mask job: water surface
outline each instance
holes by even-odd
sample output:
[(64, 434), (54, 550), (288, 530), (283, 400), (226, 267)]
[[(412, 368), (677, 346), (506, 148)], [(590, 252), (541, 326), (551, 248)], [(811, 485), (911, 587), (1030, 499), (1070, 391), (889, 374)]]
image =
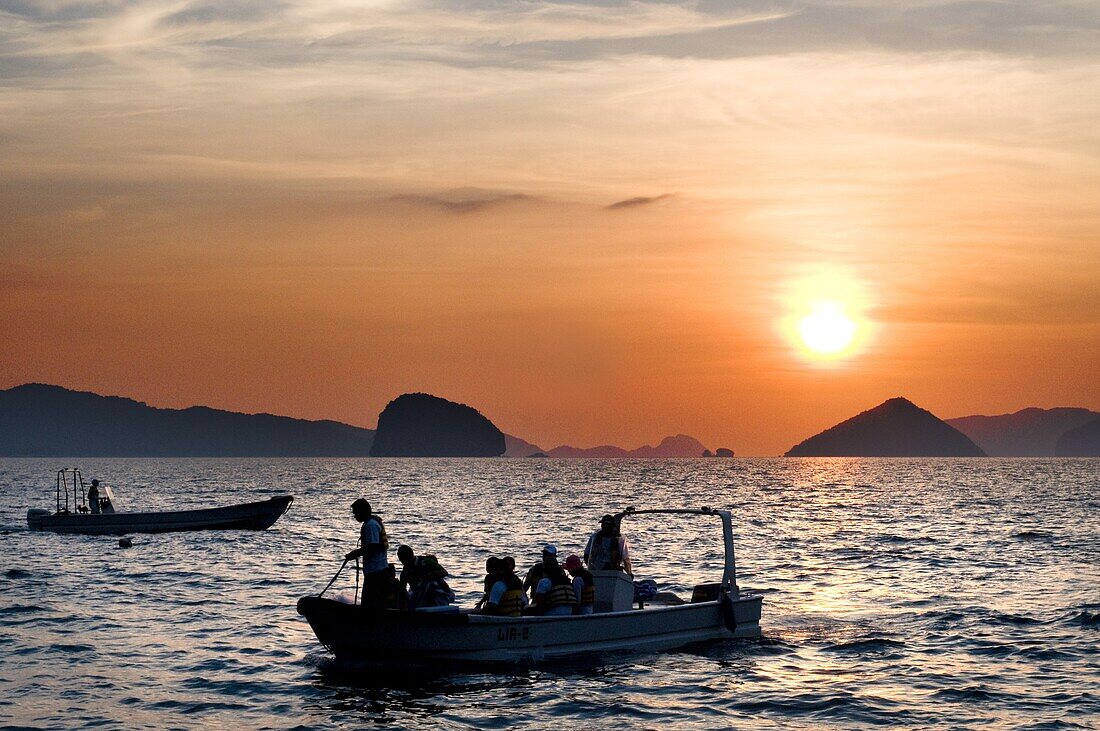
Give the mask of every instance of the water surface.
[[(27, 507), (52, 507), (55, 460), (0, 459), (0, 725), (39, 727), (474, 728), (592, 727), (726, 729), (850, 727), (1097, 728), (1100, 717), (1100, 460), (500, 460), (120, 459), (79, 461), (86, 478), (100, 477), (129, 508), (161, 509), (214, 506), (291, 492), (297, 498), (290, 512), (266, 533), (217, 532), (135, 536), (133, 549), (120, 550), (114, 537), (61, 536), (25, 530)], [(601, 513), (622, 507), (718, 506), (734, 510), (740, 585), (765, 592), (762, 639), (730, 641), (658, 654), (617, 654), (501, 672), (368, 675), (335, 665), (293, 608), (298, 597), (323, 588), (358, 535), (347, 506), (363, 495), (385, 519), (391, 539), (440, 556), (463, 603), (476, 601), (484, 559), (490, 554), (514, 553), (522, 564), (535, 560), (544, 541), (578, 553)], [(695, 583), (716, 580), (722, 563), (719, 525), (663, 516), (624, 522), (638, 574), (686, 597)]]

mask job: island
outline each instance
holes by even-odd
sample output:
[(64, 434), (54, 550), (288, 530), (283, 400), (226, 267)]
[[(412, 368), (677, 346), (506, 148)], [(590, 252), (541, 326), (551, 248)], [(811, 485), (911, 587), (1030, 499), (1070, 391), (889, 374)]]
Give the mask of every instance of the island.
[(972, 457), (985, 456), (983, 451), (962, 433), (927, 411), (918, 407), (904, 397), (891, 398), (877, 407), (861, 413), (802, 442), (785, 454), (789, 457), (836, 456), (881, 457)]
[(473, 407), (423, 393), (408, 393), (400, 396), (390, 402), (380, 414), (371, 452), (372, 457), (495, 457), (503, 455), (506, 449), (505, 436), (492, 422)]

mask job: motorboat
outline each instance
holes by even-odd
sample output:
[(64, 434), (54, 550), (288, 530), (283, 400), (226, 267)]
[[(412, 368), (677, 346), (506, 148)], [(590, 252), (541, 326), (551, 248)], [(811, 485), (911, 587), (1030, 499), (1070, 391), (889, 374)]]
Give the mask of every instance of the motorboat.
[(538, 662), (594, 652), (673, 649), (701, 641), (759, 636), (763, 594), (739, 590), (737, 583), (731, 512), (706, 507), (694, 509), (627, 509), (613, 516), (616, 530), (623, 519), (649, 515), (683, 515), (720, 519), (724, 544), (724, 569), (720, 582), (696, 585), (690, 602), (660, 605), (634, 601), (634, 585), (628, 574), (615, 571), (594, 571), (596, 596), (595, 613), (564, 616), (496, 616), (470, 611), (409, 611), (365, 608), (359, 604), (323, 597), (332, 582), (319, 595), (300, 598), (296, 611), (307, 619), (320, 642), (340, 661), (384, 666), (425, 665), (453, 662), (496, 663)]
[(95, 480), (91, 489), (85, 482), (78, 468), (57, 470), (56, 504), (54, 513), (44, 509), (29, 509), (27, 515), (28, 527), (33, 530), (75, 534), (107, 534), (150, 533), (207, 530), (263, 530), (274, 524), (290, 507), (293, 497), (286, 494), (261, 501), (204, 509), (152, 512), (121, 512), (115, 510), (115, 498), (109, 486), (101, 486)]

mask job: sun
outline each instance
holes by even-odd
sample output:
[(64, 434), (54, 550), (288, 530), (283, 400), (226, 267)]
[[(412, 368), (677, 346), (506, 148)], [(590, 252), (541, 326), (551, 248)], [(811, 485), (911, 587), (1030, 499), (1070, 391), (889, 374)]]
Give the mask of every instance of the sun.
[(869, 285), (852, 271), (838, 267), (818, 264), (812, 271), (789, 278), (780, 288), (778, 294), (784, 313), (777, 322), (782, 335), (803, 359), (819, 365), (833, 367), (847, 362), (869, 346), (876, 328), (866, 314), (871, 307), (872, 298)]
[(858, 329), (858, 324), (846, 311), (845, 306), (840, 302), (829, 300), (819, 300), (810, 304), (810, 312), (798, 320), (797, 330), (801, 343), (809, 352), (822, 356), (836, 356), (845, 354), (854, 343)]

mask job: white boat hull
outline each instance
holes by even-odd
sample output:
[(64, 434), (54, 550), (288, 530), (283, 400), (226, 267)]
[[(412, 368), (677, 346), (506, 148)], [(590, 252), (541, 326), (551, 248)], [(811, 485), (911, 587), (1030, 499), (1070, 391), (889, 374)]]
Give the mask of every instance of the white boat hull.
[(557, 617), (529, 616), (512, 618), (460, 613), (369, 611), (358, 606), (316, 597), (305, 597), (298, 602), (298, 612), (307, 618), (319, 640), (340, 660), (383, 665), (422, 665), (443, 662), (535, 662), (569, 657), (585, 653), (630, 650), (653, 651), (671, 649), (702, 641), (759, 636), (762, 595), (744, 593), (730, 599), (598, 614)]

